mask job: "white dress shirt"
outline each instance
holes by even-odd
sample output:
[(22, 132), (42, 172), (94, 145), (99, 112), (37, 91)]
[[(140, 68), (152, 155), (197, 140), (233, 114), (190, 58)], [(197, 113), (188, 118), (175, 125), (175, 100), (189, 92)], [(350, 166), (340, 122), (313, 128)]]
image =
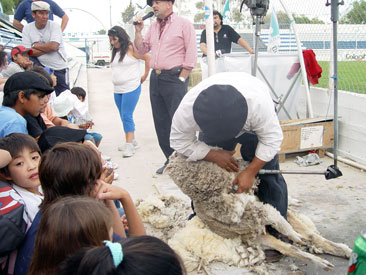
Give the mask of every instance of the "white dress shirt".
[(266, 84), (249, 74), (242, 72), (226, 72), (222, 73), (218, 73), (204, 80), (190, 90), (182, 100), (173, 117), (170, 139), (170, 146), (178, 152), (188, 157), (188, 161), (194, 161), (203, 159), (212, 148), (203, 142), (198, 140), (196, 136), (197, 131), (201, 131), (194, 118), (193, 113), (193, 105), (200, 92), (212, 85), (231, 85), (237, 89), (245, 97), (248, 107), (248, 116), (243, 128), (236, 137), (240, 136), (245, 132), (254, 132), (257, 136), (259, 141), (255, 153), (256, 157), (265, 162), (272, 160), (279, 150), (283, 137), (282, 130), (276, 113), (274, 104), (270, 95), (270, 91)]

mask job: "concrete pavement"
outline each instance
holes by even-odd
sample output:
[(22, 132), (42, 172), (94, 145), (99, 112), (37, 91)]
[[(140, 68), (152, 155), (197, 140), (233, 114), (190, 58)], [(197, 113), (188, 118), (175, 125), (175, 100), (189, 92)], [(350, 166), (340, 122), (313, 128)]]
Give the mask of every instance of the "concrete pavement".
[[(136, 125), (136, 138), (140, 146), (132, 158), (122, 158), (122, 152), (118, 151), (117, 147), (124, 143), (124, 134), (118, 111), (114, 103), (110, 68), (102, 69), (88, 69), (87, 73), (89, 98), (89, 109), (94, 119), (96, 131), (102, 133), (104, 137), (100, 147), (103, 153), (112, 157), (112, 161), (119, 165), (118, 173), (120, 178), (114, 183), (128, 190), (134, 199), (143, 198), (151, 194), (157, 193), (154, 186), (172, 182), (168, 175), (156, 175), (154, 171), (162, 165), (165, 159), (158, 145), (153, 123), (149, 97), (148, 81), (143, 84), (141, 96), (136, 108), (134, 117)], [(302, 201), (302, 207), (295, 208), (310, 217), (324, 237), (336, 242), (344, 242), (352, 248), (354, 240), (359, 234), (362, 229), (366, 229), (365, 211), (366, 207), (366, 173), (339, 162), (338, 164), (343, 174), (340, 178), (327, 181), (323, 176), (315, 175), (285, 175), (288, 186), (290, 196)], [(270, 267), (269, 274), (346, 274), (348, 260), (330, 256), (319, 255), (335, 265), (335, 270), (328, 272), (311, 265), (287, 257)], [(323, 158), (324, 163), (313, 167), (301, 168), (293, 162), (294, 159), (290, 157), (281, 165), (281, 169), (296, 170), (302, 169), (315, 170), (325, 170), (333, 161), (327, 157)], [(290, 264), (295, 264), (299, 269), (294, 271), (290, 269)]]

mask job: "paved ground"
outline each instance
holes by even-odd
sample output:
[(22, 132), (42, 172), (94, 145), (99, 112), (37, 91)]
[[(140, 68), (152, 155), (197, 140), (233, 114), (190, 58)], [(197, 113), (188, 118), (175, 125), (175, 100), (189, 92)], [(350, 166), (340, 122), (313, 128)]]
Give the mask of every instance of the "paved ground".
[[(119, 164), (119, 179), (115, 182), (129, 191), (134, 199), (141, 198), (156, 192), (154, 184), (166, 183), (171, 181), (168, 175), (155, 176), (155, 170), (163, 164), (164, 157), (159, 148), (154, 129), (149, 99), (148, 82), (144, 83), (140, 99), (135, 112), (136, 137), (140, 147), (132, 158), (122, 158), (122, 153), (117, 150), (118, 145), (123, 144), (124, 140), (122, 125), (117, 109), (114, 103), (110, 69), (104, 69), (88, 69), (89, 107), (95, 122), (95, 129), (104, 136), (101, 146), (102, 151), (107, 155), (111, 156), (113, 161)], [(338, 164), (343, 174), (340, 178), (327, 181), (323, 176), (315, 175), (285, 175), (288, 186), (290, 196), (302, 201), (302, 206), (297, 209), (311, 218), (320, 232), (324, 237), (337, 242), (344, 242), (352, 248), (354, 239), (358, 236), (361, 229), (366, 229), (366, 220), (365, 215), (366, 205), (365, 201), (366, 193), (366, 176), (365, 172), (339, 162)], [(317, 268), (312, 265), (286, 258), (275, 264), (269, 274), (346, 274), (348, 260), (333, 257), (320, 255), (335, 265), (335, 269), (329, 273)], [(281, 169), (288, 169), (297, 170), (301, 169), (298, 165), (293, 163), (294, 158), (289, 158), (281, 165)], [(325, 170), (333, 161), (325, 156), (321, 165), (304, 169), (311, 170)], [(298, 271), (291, 271), (289, 265), (293, 263), (298, 267)]]

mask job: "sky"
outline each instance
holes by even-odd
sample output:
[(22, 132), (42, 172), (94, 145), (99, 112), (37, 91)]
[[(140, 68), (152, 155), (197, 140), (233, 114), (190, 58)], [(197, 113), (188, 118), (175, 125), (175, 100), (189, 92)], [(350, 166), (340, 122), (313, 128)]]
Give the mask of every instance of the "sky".
[[(66, 32), (83, 31), (87, 32), (99, 30), (103, 28), (110, 29), (112, 21), (112, 26), (118, 24), (122, 22), (121, 12), (123, 12), (128, 5), (130, 0), (53, 0), (62, 8), (63, 8), (68, 15), (70, 19), (67, 27)], [(140, 1), (133, 0), (134, 3), (146, 3), (146, 1)]]
[[(91, 32), (99, 30), (103, 28), (109, 29), (112, 22), (112, 26), (122, 22), (121, 14), (129, 4), (130, 0), (53, 0), (62, 8), (63, 8), (70, 18), (70, 20), (66, 32)], [(311, 18), (316, 17), (323, 20), (330, 20), (330, 12), (331, 8), (325, 6), (326, 0), (282, 0), (282, 1), (292, 13), (303, 14)], [(199, 0), (176, 0), (175, 8), (177, 5), (177, 1), (190, 3), (190, 10), (195, 10), (195, 3)], [(277, 11), (281, 9), (280, 0), (270, 0), (270, 4), (275, 6)], [(356, 0), (345, 0), (345, 5), (340, 7), (341, 14), (346, 9), (349, 4)], [(142, 6), (146, 6), (146, 0), (132, 0), (132, 3), (136, 3)], [(145, 15), (143, 11), (141, 15)]]

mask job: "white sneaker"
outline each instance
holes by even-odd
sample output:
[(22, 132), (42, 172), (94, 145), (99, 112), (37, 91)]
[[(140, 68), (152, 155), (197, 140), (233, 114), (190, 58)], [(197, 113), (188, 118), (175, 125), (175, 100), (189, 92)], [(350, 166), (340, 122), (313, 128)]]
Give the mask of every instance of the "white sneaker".
[(135, 149), (132, 143), (126, 143), (124, 147), (123, 157), (130, 157), (135, 153)]
[(132, 142), (132, 143), (134, 147), (134, 149), (138, 149), (139, 147), (139, 146), (136, 140), (134, 139)]
[[(136, 140), (134, 139), (132, 142), (132, 143), (134, 147), (134, 149), (138, 149), (139, 147), (139, 146)], [(118, 146), (118, 151), (124, 151), (125, 149), (125, 144), (121, 145)]]

